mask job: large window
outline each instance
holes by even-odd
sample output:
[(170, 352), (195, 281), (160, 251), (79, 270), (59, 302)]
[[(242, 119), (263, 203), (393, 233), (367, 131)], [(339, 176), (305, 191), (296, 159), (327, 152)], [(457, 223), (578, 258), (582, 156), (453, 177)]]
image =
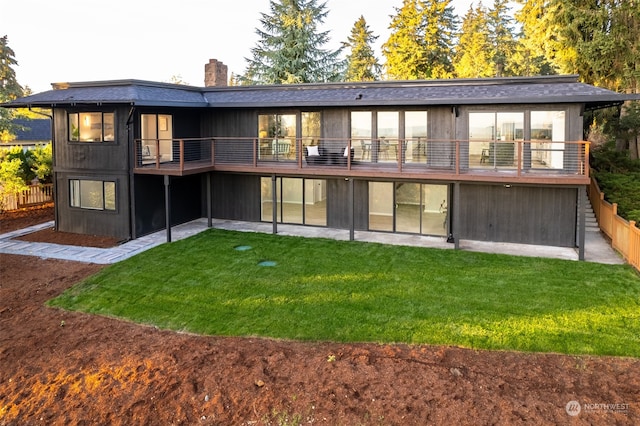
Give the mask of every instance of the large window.
[(302, 145), (304, 150), (308, 146), (319, 146), (321, 143), (321, 112), (301, 112), (301, 131)]
[(155, 162), (159, 155), (159, 162), (169, 162), (173, 160), (173, 143), (172, 116), (167, 114), (141, 114), (141, 145), (140, 149), (143, 163), (148, 162)]
[[(564, 169), (567, 151), (566, 142), (566, 111), (532, 111), (530, 112), (473, 112), (469, 113), (469, 167), (484, 168), (513, 168), (517, 166), (519, 147), (522, 151), (522, 167), (528, 169)], [(526, 143), (517, 144), (526, 140)], [(524, 122), (528, 123), (526, 128)]]
[(408, 182), (369, 182), (369, 229), (379, 231), (400, 232), (430, 235), (446, 236), (448, 232), (448, 185), (412, 183)]
[(531, 111), (531, 168), (547, 168), (562, 169), (564, 166), (565, 136), (565, 111)]
[(70, 203), (71, 207), (76, 207), (85, 209), (100, 210), (116, 210), (116, 187), (115, 182), (111, 181), (88, 180), (70, 179)]
[(72, 113), (68, 114), (68, 120), (69, 140), (80, 142), (112, 142), (115, 140), (114, 129), (114, 113), (94, 112), (82, 112), (80, 113)]
[(378, 145), (374, 144), (374, 154), (380, 162), (397, 162), (397, 157), (399, 150), (399, 112), (395, 111), (382, 111), (377, 113), (377, 127)]
[(355, 151), (355, 158), (361, 161), (371, 161), (372, 159), (371, 153), (372, 141), (372, 113), (369, 111), (353, 111), (351, 114), (351, 133), (352, 145)]
[(297, 122), (295, 114), (264, 114), (258, 116), (259, 154), (259, 158), (265, 160), (283, 161), (288, 160), (292, 160), (296, 158), (295, 152), (296, 146), (296, 132)]
[(387, 162), (394, 163), (398, 161), (401, 152), (403, 152), (402, 162), (406, 163), (425, 162), (427, 155), (427, 111), (352, 111), (350, 135), (357, 160), (367, 162)]
[(404, 115), (405, 117), (405, 163), (418, 163), (426, 161), (427, 149), (427, 111), (406, 111)]
[(497, 168), (501, 167), (508, 168), (514, 168), (517, 164), (517, 146), (515, 142), (524, 140), (524, 112), (471, 112), (469, 116), (469, 163), (471, 167)]
[[(275, 187), (276, 195), (276, 221), (280, 223), (287, 223), (326, 226), (326, 179), (277, 178)], [(273, 182), (271, 177), (262, 177), (261, 182), (261, 204), (262, 208), (261, 219), (269, 222), (273, 221)]]

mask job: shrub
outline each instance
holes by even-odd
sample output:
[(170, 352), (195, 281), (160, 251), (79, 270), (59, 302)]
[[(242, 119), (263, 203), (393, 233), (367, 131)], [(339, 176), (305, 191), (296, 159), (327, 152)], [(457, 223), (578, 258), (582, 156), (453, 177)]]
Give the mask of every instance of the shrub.
[(41, 183), (51, 183), (52, 179), (52, 145), (50, 142), (49, 144), (37, 146), (32, 152), (34, 161), (31, 169)]
[(603, 172), (596, 172), (595, 177), (601, 189), (604, 193), (607, 201), (618, 204), (618, 215), (628, 220), (632, 220), (636, 221), (637, 227), (640, 222), (640, 171), (621, 173), (613, 173), (607, 171)]

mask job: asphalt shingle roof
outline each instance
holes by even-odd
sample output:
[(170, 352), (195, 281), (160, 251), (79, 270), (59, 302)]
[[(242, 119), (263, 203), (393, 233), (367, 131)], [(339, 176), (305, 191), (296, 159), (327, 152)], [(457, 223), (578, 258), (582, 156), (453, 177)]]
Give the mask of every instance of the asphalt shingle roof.
[(8, 106), (18, 105), (23, 106), (39, 106), (46, 107), (85, 104), (125, 104), (145, 106), (170, 106), (193, 107), (206, 107), (207, 103), (199, 89), (183, 86), (132, 80), (114, 81), (60, 84), (54, 85), (54, 90), (43, 92), (16, 100), (8, 104)]
[(16, 137), (15, 141), (51, 141), (51, 120), (46, 118), (42, 119), (25, 119), (21, 118), (12, 120), (13, 124), (20, 126), (20, 129), (15, 132)]
[(86, 104), (126, 104), (143, 106), (208, 107), (274, 107), (339, 106), (432, 105), (508, 104), (517, 103), (585, 103), (587, 108), (621, 103), (625, 100), (639, 98), (633, 95), (622, 95), (605, 89), (577, 82), (577, 76), (544, 76), (483, 79), (462, 79), (419, 81), (391, 81), (360, 83), (338, 83), (266, 86), (210, 87), (204, 88), (136, 80), (127, 80), (58, 84), (52, 90), (16, 100), (6, 105), (11, 107), (30, 106), (56, 106)]

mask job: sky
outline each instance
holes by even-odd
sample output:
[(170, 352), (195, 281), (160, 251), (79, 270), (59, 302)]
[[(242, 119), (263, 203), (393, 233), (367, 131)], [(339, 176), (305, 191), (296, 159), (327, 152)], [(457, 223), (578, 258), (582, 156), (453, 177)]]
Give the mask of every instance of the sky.
[[(242, 74), (246, 68), (246, 58), (251, 56), (250, 48), (255, 47), (258, 37), (255, 33), (260, 24), (261, 13), (269, 13), (269, 0), (148, 0), (0, 0), (0, 37), (6, 35), (18, 63), (14, 68), (19, 83), (37, 93), (51, 89), (51, 83), (127, 79), (135, 79), (168, 82), (177, 76), (184, 83), (196, 86), (204, 86), (204, 66), (212, 57), (227, 65), (229, 74)], [(337, 49), (347, 39), (356, 20), (363, 15), (372, 32), (379, 37), (375, 45), (377, 57), (383, 61), (379, 46), (388, 40), (391, 17), (402, 4), (402, 0), (326, 0), (328, 15), (318, 30), (330, 32), (331, 41), (324, 48)], [(473, 0), (453, 0), (452, 4), (460, 17), (465, 15)], [(486, 0), (482, 4), (491, 5), (492, 1)]]

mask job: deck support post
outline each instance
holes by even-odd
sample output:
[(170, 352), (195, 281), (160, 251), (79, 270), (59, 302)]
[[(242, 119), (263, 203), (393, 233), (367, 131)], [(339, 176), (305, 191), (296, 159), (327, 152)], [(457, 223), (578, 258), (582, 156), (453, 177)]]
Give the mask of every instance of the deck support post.
[(578, 192), (578, 252), (580, 262), (585, 260), (585, 238), (586, 216), (586, 204), (587, 200), (585, 187), (579, 186), (577, 190)]
[(349, 199), (348, 206), (348, 210), (350, 225), (349, 227), (350, 231), (349, 237), (352, 242), (355, 238), (355, 229), (354, 206), (354, 178), (346, 178), (349, 182), (349, 186), (348, 195)]
[(451, 214), (451, 221), (450, 225), (451, 232), (453, 236), (454, 242), (454, 247), (457, 251), (460, 247), (460, 236), (459, 232), (460, 226), (460, 182), (455, 182), (453, 192), (453, 208)]
[(206, 175), (206, 188), (207, 218), (207, 227), (210, 228), (212, 227), (212, 204), (211, 183), (212, 177), (210, 172), (209, 171)]
[(273, 228), (272, 232), (273, 234), (277, 234), (277, 179), (275, 174), (273, 174), (272, 177), (272, 218)]
[(165, 204), (166, 228), (166, 241), (171, 243), (171, 210), (170, 205), (171, 207), (170, 190), (170, 175), (164, 175)]

